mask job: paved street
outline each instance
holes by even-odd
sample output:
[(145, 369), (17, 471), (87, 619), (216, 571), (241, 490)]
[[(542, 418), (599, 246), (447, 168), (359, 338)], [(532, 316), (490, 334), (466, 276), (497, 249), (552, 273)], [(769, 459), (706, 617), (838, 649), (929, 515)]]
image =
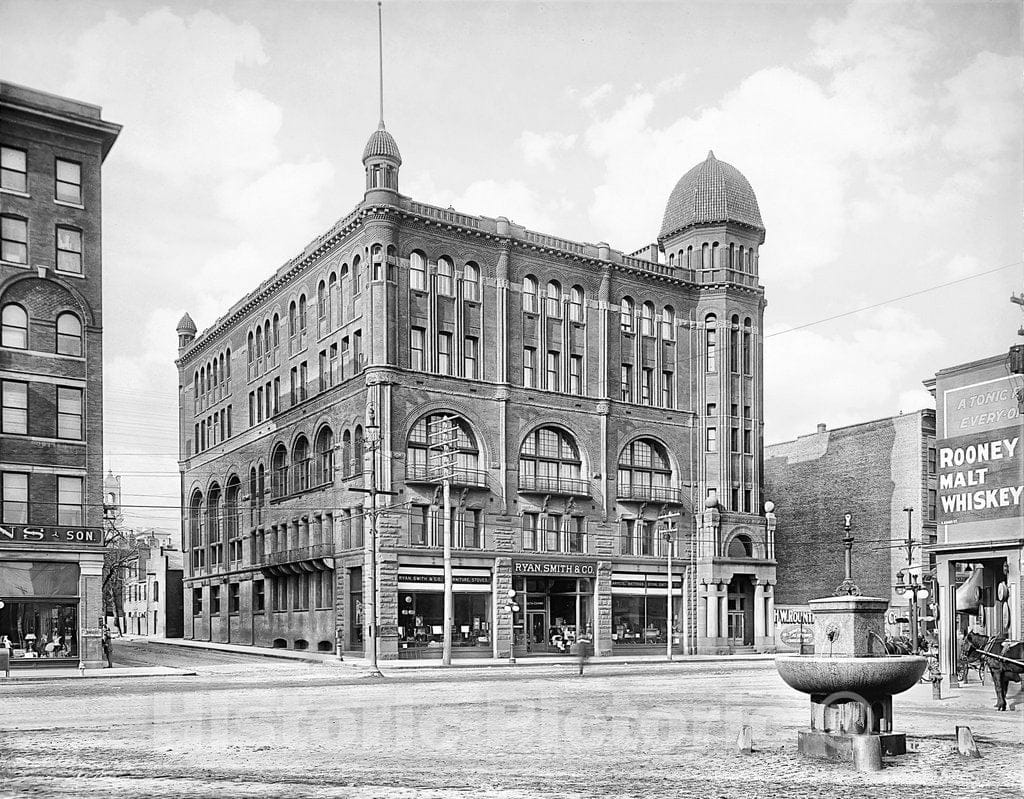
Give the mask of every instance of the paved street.
[[(642, 797), (893, 796), (896, 790), (927, 797), (1014, 796), (1020, 792), (1019, 760), (1024, 704), (1013, 687), (1014, 710), (1000, 715), (989, 709), (991, 686), (970, 685), (954, 698), (936, 703), (925, 684), (896, 699), (897, 721), (915, 751), (874, 775), (857, 774), (847, 765), (816, 764), (795, 756), (796, 731), (808, 721), (807, 700), (783, 685), (770, 663), (621, 666), (591, 666), (582, 679), (565, 666), (393, 672), (380, 682), (342, 664), (309, 664), (204, 653), (204, 662), (187, 652), (198, 677), (22, 683), (3, 685), (3, 729), (0, 740), (0, 796), (291, 796), (407, 799), (429, 797)], [(984, 759), (963, 761), (951, 751), (955, 724), (968, 723), (979, 739)], [(753, 726), (756, 753), (744, 757), (731, 751), (741, 723)]]

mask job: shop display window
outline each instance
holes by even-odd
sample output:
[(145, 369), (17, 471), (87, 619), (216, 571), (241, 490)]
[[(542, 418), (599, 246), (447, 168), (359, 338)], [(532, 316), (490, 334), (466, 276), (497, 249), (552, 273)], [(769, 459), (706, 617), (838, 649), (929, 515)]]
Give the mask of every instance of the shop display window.
[[(399, 649), (420, 649), (440, 651), (443, 646), (444, 630), (444, 596), (442, 592), (399, 592)], [(457, 593), (453, 594), (453, 619), (452, 648), (491, 647), (490, 627), (490, 595), (482, 593)]]
[(4, 599), (4, 607), (0, 609), (0, 641), (5, 636), (10, 642), (12, 658), (79, 658), (78, 633), (78, 600), (16, 601)]
[(612, 638), (614, 646), (628, 646), (665, 644), (667, 640), (666, 610), (667, 602), (665, 596), (612, 596)]

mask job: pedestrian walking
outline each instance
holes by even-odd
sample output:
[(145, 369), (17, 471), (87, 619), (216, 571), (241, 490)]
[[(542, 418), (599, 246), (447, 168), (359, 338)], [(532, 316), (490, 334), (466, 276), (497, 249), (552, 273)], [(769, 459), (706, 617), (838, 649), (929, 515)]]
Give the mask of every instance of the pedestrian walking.
[(101, 643), (102, 643), (102, 651), (107, 663), (107, 668), (113, 668), (112, 657), (112, 646), (110, 633), (108, 627), (103, 628)]
[(589, 654), (589, 641), (584, 637), (580, 637), (575, 644), (578, 663), (578, 676), (583, 676), (585, 666), (587, 662)]

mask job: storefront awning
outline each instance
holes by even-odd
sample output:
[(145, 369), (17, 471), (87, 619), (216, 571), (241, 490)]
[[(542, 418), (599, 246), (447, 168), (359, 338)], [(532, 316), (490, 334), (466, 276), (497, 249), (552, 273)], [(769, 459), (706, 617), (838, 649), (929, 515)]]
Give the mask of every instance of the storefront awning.
[(79, 593), (79, 585), (80, 569), (78, 563), (26, 562), (0, 563), (0, 597), (13, 599), (78, 597)]

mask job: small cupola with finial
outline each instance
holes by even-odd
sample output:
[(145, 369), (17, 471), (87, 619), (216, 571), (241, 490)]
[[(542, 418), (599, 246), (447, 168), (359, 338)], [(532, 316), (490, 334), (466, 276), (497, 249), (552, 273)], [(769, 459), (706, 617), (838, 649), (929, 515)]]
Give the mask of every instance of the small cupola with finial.
[(366, 174), (366, 200), (372, 202), (393, 202), (398, 191), (398, 173), (402, 162), (399, 150), (394, 138), (385, 128), (383, 108), (383, 62), (381, 2), (378, 3), (379, 96), (379, 120), (377, 129), (371, 135), (364, 149), (362, 160)]
[(178, 323), (176, 329), (178, 336), (178, 346), (179, 352), (185, 349), (196, 339), (197, 328), (190, 315), (186, 312)]

